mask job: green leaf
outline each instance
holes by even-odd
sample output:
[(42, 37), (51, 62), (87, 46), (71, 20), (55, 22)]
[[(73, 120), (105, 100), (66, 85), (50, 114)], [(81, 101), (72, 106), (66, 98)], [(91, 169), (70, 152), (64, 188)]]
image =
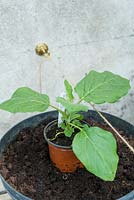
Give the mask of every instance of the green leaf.
[(84, 118), (82, 114), (74, 113), (70, 113), (70, 121), (75, 120), (75, 119), (82, 120)]
[(84, 105), (78, 104), (74, 104), (70, 102), (69, 102), (65, 99), (61, 97), (57, 97), (57, 102), (61, 103), (65, 108), (67, 111), (71, 113), (72, 112), (87, 111), (88, 111), (88, 107)]
[(72, 100), (74, 99), (72, 86), (70, 84), (66, 79), (64, 82), (64, 83), (66, 91), (67, 96), (70, 101), (74, 101)]
[(93, 127), (89, 128), (86, 124), (82, 131), (75, 135), (72, 146), (74, 152), (80, 161), (83, 163), (87, 170), (104, 180), (107, 181), (113, 181), (115, 177), (116, 172), (118, 163), (118, 156), (116, 152), (117, 148), (116, 141), (112, 134), (109, 132), (97, 127)]
[(66, 126), (66, 129), (65, 127), (64, 132), (65, 136), (70, 137), (71, 137), (72, 133), (74, 132), (74, 128), (73, 128), (70, 126)]
[(63, 130), (64, 129), (66, 128), (66, 124), (63, 122), (59, 124), (59, 128), (60, 126)]
[(87, 102), (93, 102), (97, 104), (103, 103), (106, 102), (112, 103), (115, 102), (123, 96), (127, 94), (130, 87), (129, 80), (126, 79), (121, 77), (121, 76), (106, 71), (101, 73), (94, 71), (92, 71), (87, 75), (76, 85), (75, 90), (81, 100), (85, 100)]
[(31, 89), (27, 87), (24, 87), (17, 89), (12, 96), (11, 99), (8, 100), (0, 104), (0, 109), (2, 109), (13, 113), (22, 112), (33, 112), (37, 111), (42, 112), (46, 110), (49, 106), (49, 97), (47, 95), (38, 93), (39, 92), (34, 91)]

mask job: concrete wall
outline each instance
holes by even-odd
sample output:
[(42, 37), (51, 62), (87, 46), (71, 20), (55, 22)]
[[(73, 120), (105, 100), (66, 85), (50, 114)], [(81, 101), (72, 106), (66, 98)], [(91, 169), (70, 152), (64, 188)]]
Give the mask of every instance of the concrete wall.
[[(0, 102), (10, 97), (12, 93), (17, 87), (24, 86), (28, 86), (39, 91), (39, 83), (38, 78), (39, 76), (38, 69), (42, 59), (35, 54), (34, 49), (36, 44), (40, 42), (47, 42), (49, 46), (51, 54), (51, 59), (45, 62), (43, 66), (43, 91), (50, 95), (53, 103), (55, 97), (63, 91), (63, 81), (66, 77), (73, 85), (86, 73), (90, 70), (94, 69), (99, 71), (108, 70), (121, 75), (130, 79), (134, 86), (134, 5), (133, 0), (54, 0), (56, 1), (48, 0), (25, 0), (21, 1), (11, 0), (0, 0), (0, 76)], [(134, 124), (134, 93), (131, 91), (129, 95), (115, 105), (106, 104), (100, 107), (103, 110), (112, 113)], [(0, 110), (0, 135), (3, 135), (7, 129), (15, 124), (22, 119), (30, 115), (31, 114), (18, 114), (14, 115)]]

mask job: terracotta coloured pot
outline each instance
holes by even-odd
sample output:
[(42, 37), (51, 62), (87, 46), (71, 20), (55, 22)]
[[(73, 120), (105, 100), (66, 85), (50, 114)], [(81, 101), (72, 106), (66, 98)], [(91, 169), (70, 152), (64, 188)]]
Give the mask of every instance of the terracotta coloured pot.
[(54, 120), (47, 125), (44, 130), (44, 136), (48, 144), (49, 149), (49, 153), (51, 160), (58, 169), (62, 172), (72, 172), (76, 171), (77, 168), (81, 168), (85, 167), (83, 165), (77, 158), (73, 152), (71, 146), (63, 146), (55, 144), (51, 141), (48, 139), (47, 135), (49, 135), (49, 131), (54, 127), (57, 126), (57, 120)]

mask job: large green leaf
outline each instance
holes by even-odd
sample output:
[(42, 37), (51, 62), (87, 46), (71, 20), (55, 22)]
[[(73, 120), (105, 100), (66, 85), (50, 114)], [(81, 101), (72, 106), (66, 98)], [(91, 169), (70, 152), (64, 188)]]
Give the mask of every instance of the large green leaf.
[(66, 79), (64, 82), (64, 83), (66, 91), (67, 96), (70, 101), (74, 101), (72, 100), (74, 99), (72, 86), (70, 84)]
[(17, 89), (12, 96), (11, 99), (10, 99), (6, 101), (1, 104), (0, 105), (0, 109), (2, 109), (13, 113), (22, 112), (33, 112), (37, 111), (41, 112), (46, 110), (49, 106), (49, 97), (47, 95), (38, 93), (39, 92), (34, 91), (31, 89), (26, 87), (22, 87), (22, 88)]
[(67, 111), (71, 113), (72, 112), (87, 111), (88, 111), (88, 107), (84, 105), (80, 104), (74, 104), (70, 102), (69, 102), (65, 99), (61, 97), (57, 97), (57, 102), (61, 103), (65, 108)]
[(86, 76), (76, 85), (75, 90), (81, 100), (85, 100), (87, 102), (93, 102), (98, 104), (106, 102), (112, 103), (115, 102), (123, 96), (127, 94), (127, 93), (130, 88), (129, 80), (126, 79), (121, 77), (121, 76), (113, 74), (113, 73), (105, 71), (105, 72), (100, 73), (95, 71), (92, 71)]
[(116, 173), (118, 162), (118, 156), (116, 152), (117, 148), (116, 141), (112, 134), (109, 132), (97, 127), (93, 127), (89, 128), (86, 124), (82, 131), (77, 134), (74, 138), (72, 146), (74, 152), (80, 161), (83, 163), (87, 170), (104, 180), (107, 181), (113, 181)]

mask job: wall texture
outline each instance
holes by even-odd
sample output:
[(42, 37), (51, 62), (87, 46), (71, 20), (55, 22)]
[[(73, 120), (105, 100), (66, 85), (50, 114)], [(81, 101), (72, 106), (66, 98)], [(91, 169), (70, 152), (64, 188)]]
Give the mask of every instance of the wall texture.
[[(39, 73), (38, 69), (42, 61), (42, 59), (35, 54), (34, 49), (36, 44), (40, 42), (47, 42), (49, 46), (51, 54), (51, 59), (44, 62), (42, 71), (43, 85), (43, 91), (49, 94), (53, 102), (56, 96), (64, 91), (63, 85), (63, 81), (66, 77), (73, 85), (86, 73), (90, 70), (94, 69), (99, 71), (108, 70), (121, 75), (130, 79), (134, 86), (134, 5), (133, 0), (61, 0), (51, 1), (53, 0), (28, 0), (19, 1), (13, 0), (0, 0), (0, 77), (0, 100), (1, 102), (9, 97), (16, 88), (22, 86), (29, 86), (36, 90), (39, 90), (39, 80), (38, 82)], [(106, 104), (100, 107), (101, 110), (108, 111), (134, 124), (134, 92), (130, 91), (129, 95), (115, 105)], [(3, 135), (7, 129), (22, 119), (27, 117), (32, 114), (18, 114), (14, 115), (0, 110), (0, 135)]]

